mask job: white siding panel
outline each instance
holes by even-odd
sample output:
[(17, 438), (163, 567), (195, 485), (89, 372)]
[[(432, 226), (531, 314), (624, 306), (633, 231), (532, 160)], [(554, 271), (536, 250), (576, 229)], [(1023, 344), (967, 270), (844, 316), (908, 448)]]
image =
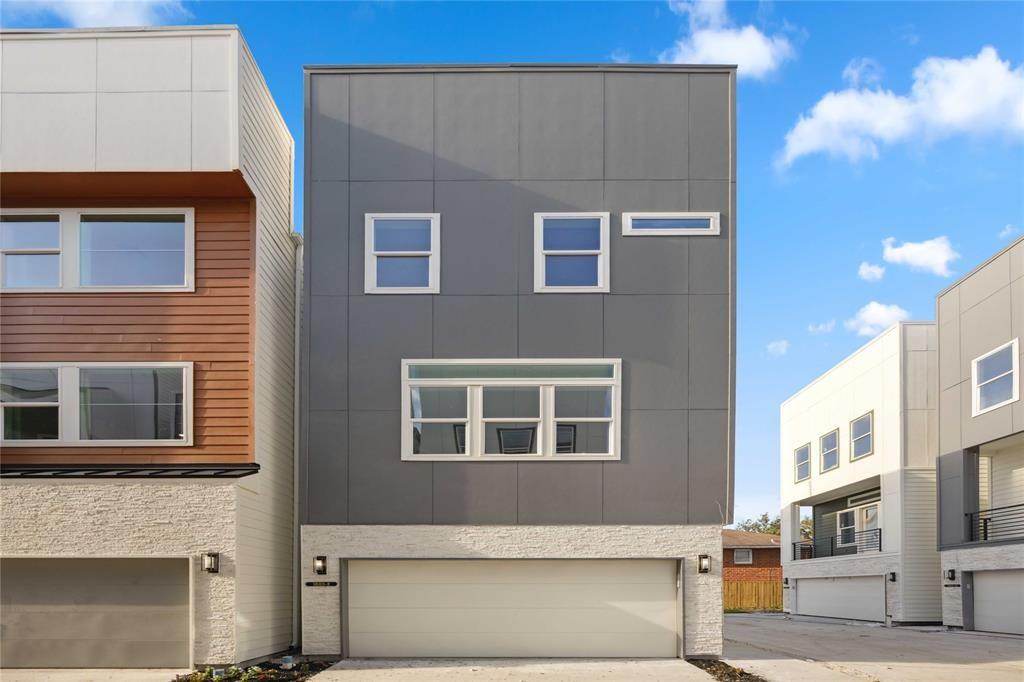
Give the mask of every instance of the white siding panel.
[(909, 469), (904, 471), (903, 500), (903, 529), (902, 574), (896, 577), (901, 581), (902, 595), (901, 612), (892, 615), (895, 619), (906, 622), (940, 622), (942, 617), (941, 586), (937, 577), (941, 571), (938, 552), (936, 548), (937, 527), (936, 516), (936, 478), (934, 469)]
[(991, 471), (991, 508), (996, 508), (1024, 503), (1024, 448), (1001, 451), (993, 454), (990, 461)]

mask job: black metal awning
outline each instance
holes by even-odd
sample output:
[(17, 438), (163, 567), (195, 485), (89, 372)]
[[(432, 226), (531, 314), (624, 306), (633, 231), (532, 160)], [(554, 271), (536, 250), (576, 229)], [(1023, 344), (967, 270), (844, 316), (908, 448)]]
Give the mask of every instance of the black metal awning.
[(154, 478), (164, 479), (171, 478), (239, 478), (257, 473), (260, 465), (252, 464), (97, 464), (90, 465), (76, 464), (0, 464), (0, 477), (5, 478)]

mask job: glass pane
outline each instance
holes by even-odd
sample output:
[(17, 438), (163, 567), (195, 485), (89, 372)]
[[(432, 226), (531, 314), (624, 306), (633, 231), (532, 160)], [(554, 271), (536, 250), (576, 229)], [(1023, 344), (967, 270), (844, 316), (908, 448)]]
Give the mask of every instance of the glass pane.
[(600, 218), (545, 218), (543, 232), (543, 250), (600, 250), (601, 246)]
[(485, 439), (484, 454), (537, 454), (537, 435), (538, 423), (490, 422), (485, 425)]
[(598, 286), (598, 267), (599, 259), (598, 255), (564, 256), (555, 256), (547, 255), (545, 259), (545, 286)]
[(863, 509), (863, 530), (872, 530), (877, 528), (878, 520), (878, 510), (876, 506), (871, 506)]
[(649, 229), (654, 230), (663, 229), (667, 230), (678, 229), (703, 229), (710, 230), (712, 226), (711, 218), (689, 217), (691, 218), (673, 217), (666, 218), (632, 218), (632, 229)]
[(809, 462), (804, 462), (800, 463), (797, 467), (797, 480), (803, 480), (809, 477)]
[(59, 411), (58, 406), (40, 407), (19, 407), (6, 406), (3, 408), (4, 426), (3, 439), (8, 440), (54, 440), (58, 438)]
[(1012, 399), (1014, 374), (1009, 374), (983, 385), (979, 390), (979, 409), (984, 409)]
[(1013, 346), (1011, 345), (985, 358), (977, 363), (977, 383), (981, 384), (1005, 373), (1012, 371), (1012, 354)]
[(826, 451), (836, 449), (838, 444), (838, 432), (835, 431), (826, 435), (821, 438), (821, 448), (823, 452)]
[(869, 454), (872, 449), (872, 437), (871, 435), (854, 440), (853, 445), (853, 457), (856, 458)]
[(539, 418), (539, 387), (483, 387), (483, 418), (504, 418), (508, 419)]
[(60, 256), (56, 254), (9, 254), (3, 255), (4, 286), (11, 288), (54, 288), (60, 285)]
[(142, 286), (183, 285), (185, 281), (185, 220), (183, 215), (88, 215), (82, 217), (80, 229), (80, 283), (89, 286)]
[(610, 387), (555, 387), (555, 417), (598, 418), (610, 418), (612, 414), (612, 391)]
[(58, 369), (40, 369), (0, 368), (0, 402), (58, 402)]
[(80, 283), (89, 286), (168, 286), (185, 284), (185, 259), (183, 251), (83, 251), (81, 255)]
[(464, 423), (421, 423), (413, 422), (413, 454), (430, 454), (441, 455), (465, 453), (466, 427)]
[(0, 249), (58, 249), (60, 245), (60, 237), (59, 218), (55, 215), (5, 215), (0, 217)]
[(442, 388), (434, 387), (412, 387), (411, 392), (411, 417), (415, 419), (448, 418), (467, 418), (467, 391), (465, 387)]
[(849, 527), (853, 527), (855, 524), (855, 516), (853, 511), (844, 511), (839, 514), (838, 524), (840, 528)]
[(610, 364), (545, 364), (541, 365), (529, 364), (411, 364), (409, 368), (409, 377), (415, 379), (452, 378), (479, 379), (524, 378), (542, 379), (559, 378), (613, 378), (614, 366)]
[(871, 415), (866, 415), (866, 416), (859, 418), (852, 423), (851, 429), (853, 438), (857, 438), (870, 432), (871, 428)]
[(82, 405), (80, 412), (80, 437), (84, 440), (180, 440), (184, 438), (182, 403), (175, 403), (118, 405), (106, 404)]
[(606, 422), (591, 422), (575, 423), (559, 422), (556, 426), (556, 453), (562, 454), (574, 453), (605, 454), (609, 453), (609, 438), (610, 424)]
[(377, 287), (419, 287), (424, 288), (429, 286), (429, 257), (377, 257), (376, 261), (377, 271)]
[(809, 446), (803, 446), (795, 451), (795, 458), (798, 463), (807, 462), (809, 461), (810, 454), (810, 450)]
[(431, 251), (431, 221), (427, 219), (375, 219), (373, 224), (374, 234), (374, 251), (418, 251), (427, 252)]
[(823, 470), (829, 470), (838, 466), (838, 451), (833, 449), (833, 450), (823, 453), (822, 460), (822, 466)]
[(180, 368), (86, 368), (80, 370), (80, 436), (84, 439), (184, 439), (183, 407), (184, 373)]

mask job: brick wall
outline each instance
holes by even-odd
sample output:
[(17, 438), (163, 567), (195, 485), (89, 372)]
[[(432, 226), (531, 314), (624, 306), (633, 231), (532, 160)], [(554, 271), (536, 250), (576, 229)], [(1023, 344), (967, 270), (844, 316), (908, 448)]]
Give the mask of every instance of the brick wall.
[[(780, 567), (780, 549), (776, 548), (753, 548), (753, 564), (740, 564), (739, 566), (743, 568), (760, 567)], [(723, 567), (738, 566), (733, 562), (734, 555), (733, 548), (727, 548), (723, 550)]]
[(782, 581), (782, 567), (732, 566), (725, 566), (723, 569), (723, 580), (728, 581)]

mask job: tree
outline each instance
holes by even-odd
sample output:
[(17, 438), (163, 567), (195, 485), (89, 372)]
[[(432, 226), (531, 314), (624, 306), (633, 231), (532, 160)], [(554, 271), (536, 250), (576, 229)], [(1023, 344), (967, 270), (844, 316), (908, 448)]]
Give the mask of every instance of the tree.
[(743, 531), (779, 535), (781, 531), (781, 517), (777, 515), (773, 520), (768, 513), (764, 513), (756, 519), (746, 519), (736, 523), (736, 529)]

